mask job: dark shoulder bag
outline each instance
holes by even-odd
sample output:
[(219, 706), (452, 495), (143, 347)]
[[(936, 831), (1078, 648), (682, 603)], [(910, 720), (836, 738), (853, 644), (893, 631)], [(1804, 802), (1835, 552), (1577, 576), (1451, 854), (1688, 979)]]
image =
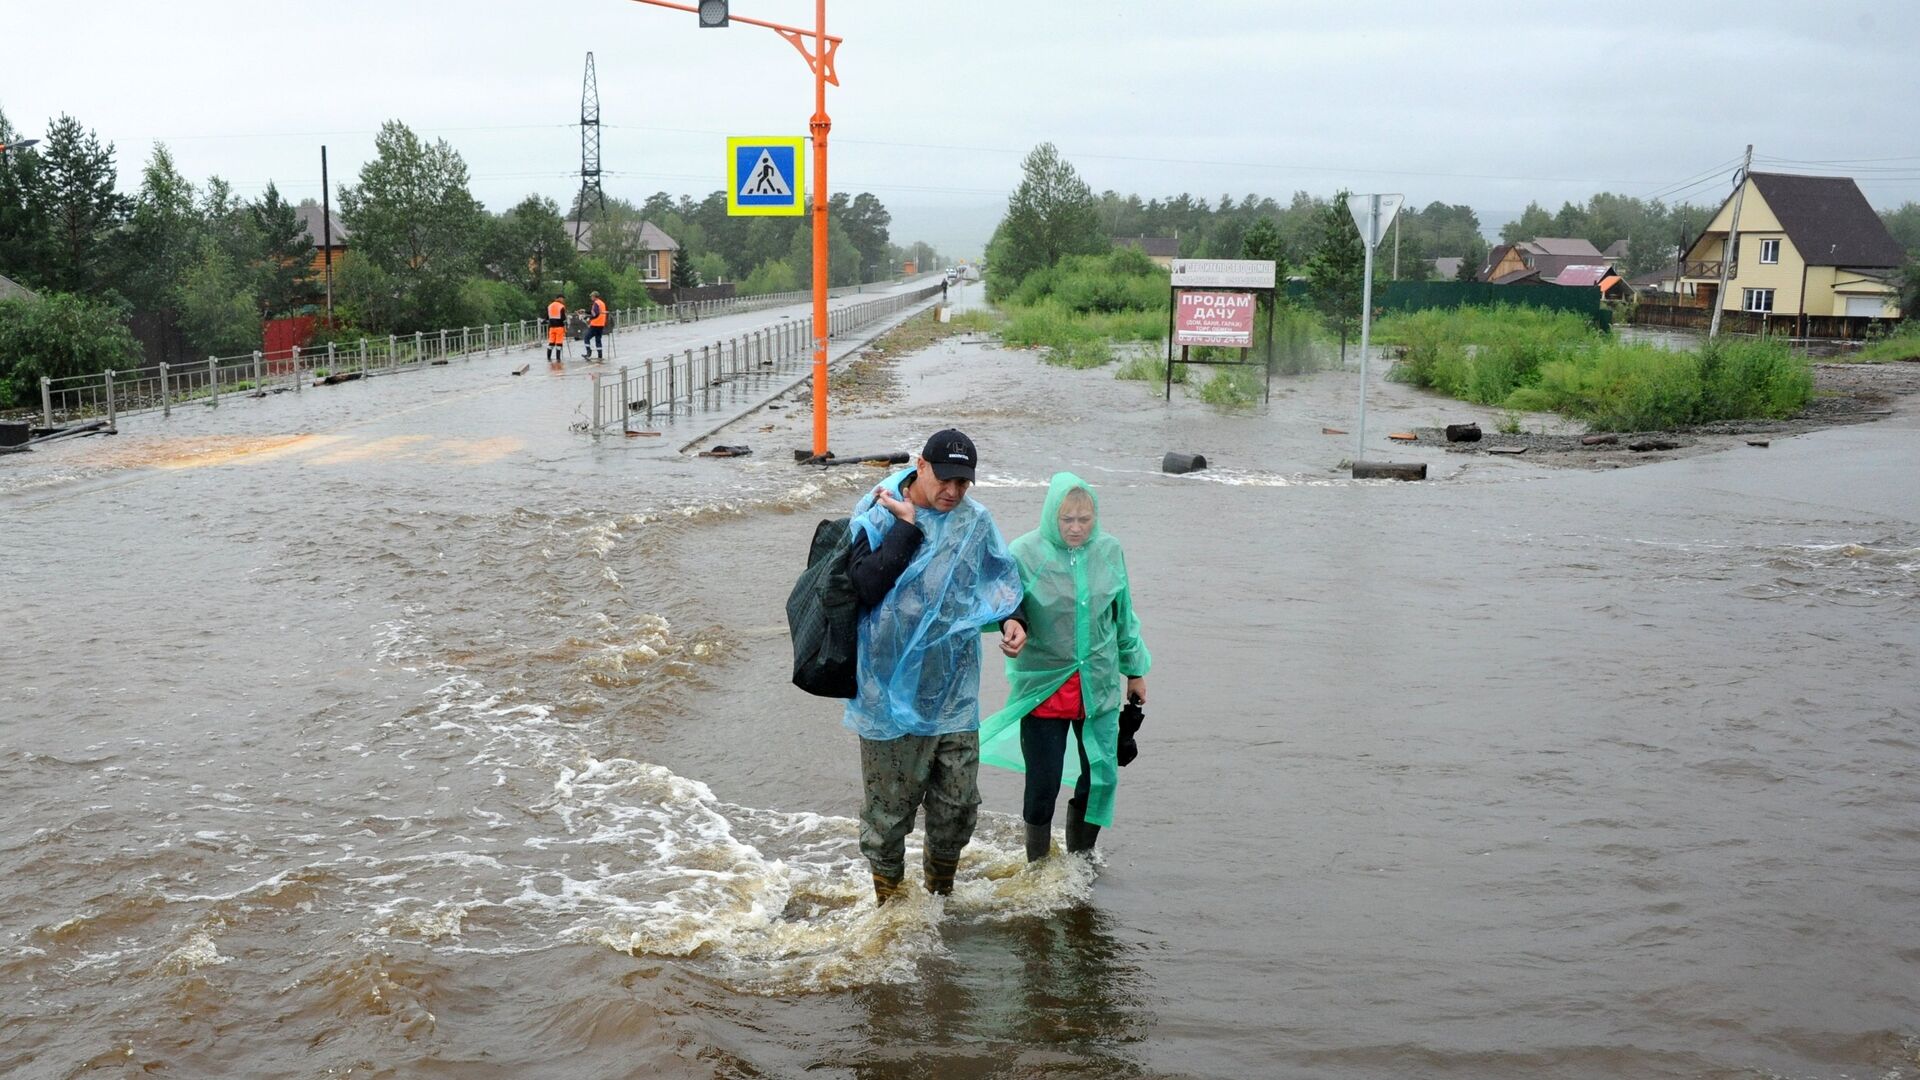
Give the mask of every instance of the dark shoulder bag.
[(793, 683), (805, 692), (822, 697), (849, 698), (856, 696), (857, 634), (857, 602), (849, 575), (851, 532), (848, 517), (820, 521), (813, 538), (806, 569), (799, 575), (788, 598), (786, 609), (794, 653)]

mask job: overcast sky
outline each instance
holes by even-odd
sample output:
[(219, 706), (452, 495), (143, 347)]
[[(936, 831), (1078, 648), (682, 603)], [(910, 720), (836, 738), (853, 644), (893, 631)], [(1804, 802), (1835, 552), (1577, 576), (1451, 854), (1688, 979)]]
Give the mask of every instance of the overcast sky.
[[(1031, 146), (1053, 140), (1093, 187), (1150, 196), (1355, 191), (1402, 191), (1413, 205), (1467, 202), (1494, 229), (1535, 198), (1552, 209), (1600, 190), (1712, 203), (1724, 193), (1746, 143), (1755, 144), (1756, 168), (1852, 175), (1879, 208), (1920, 199), (1920, 4), (1907, 0), (1748, 0), (1742, 3), (1613, 4), (1551, 0), (1319, 3), (1240, 0), (829, 0), (829, 31), (846, 37), (828, 107), (833, 119), (832, 190), (874, 191), (895, 211), (895, 242), (925, 239), (961, 255), (981, 247)], [(29, 137), (65, 111), (115, 144), (127, 191), (156, 140), (165, 141), (190, 179), (219, 174), (250, 195), (272, 178), (290, 198), (319, 196), (319, 145), (328, 145), (334, 184), (353, 182), (381, 122), (392, 118), (453, 144), (468, 161), (476, 196), (498, 210), (535, 191), (565, 204), (578, 187), (580, 83), (585, 52), (597, 56), (606, 190), (637, 200), (656, 190), (702, 195), (723, 185), (725, 134), (803, 134), (812, 108), (810, 75), (793, 47), (765, 28), (697, 29), (694, 15), (623, 0), (336, 0), (324, 5), (262, 0), (93, 0), (81, 10), (68, 0), (8, 0), (0, 108)], [(810, 25), (807, 0), (733, 0), (734, 13)]]

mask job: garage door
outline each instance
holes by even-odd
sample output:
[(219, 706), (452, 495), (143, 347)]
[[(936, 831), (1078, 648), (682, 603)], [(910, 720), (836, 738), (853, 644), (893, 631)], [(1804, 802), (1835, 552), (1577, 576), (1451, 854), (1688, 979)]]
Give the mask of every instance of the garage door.
[(1848, 296), (1846, 300), (1846, 306), (1845, 315), (1849, 317), (1881, 317), (1883, 313), (1884, 303), (1881, 297), (1864, 297)]

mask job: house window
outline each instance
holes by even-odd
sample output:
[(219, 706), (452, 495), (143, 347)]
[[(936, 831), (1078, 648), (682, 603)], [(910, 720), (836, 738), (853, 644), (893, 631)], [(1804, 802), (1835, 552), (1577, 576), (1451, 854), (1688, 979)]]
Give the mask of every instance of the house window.
[(1743, 289), (1743, 310), (1755, 313), (1771, 313), (1774, 309), (1774, 289)]
[(1776, 239), (1763, 239), (1760, 243), (1760, 252), (1759, 263), (1764, 264), (1777, 264), (1779, 260), (1779, 253), (1780, 241)]
[(659, 271), (659, 253), (650, 251), (646, 256), (646, 278), (653, 280), (658, 280), (660, 276)]

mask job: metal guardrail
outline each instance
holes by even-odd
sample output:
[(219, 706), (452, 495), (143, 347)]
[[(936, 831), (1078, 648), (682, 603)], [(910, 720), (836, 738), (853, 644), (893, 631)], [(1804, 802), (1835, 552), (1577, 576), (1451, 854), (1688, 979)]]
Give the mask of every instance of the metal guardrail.
[[(811, 363), (813, 323), (811, 316), (751, 330), (725, 340), (670, 352), (590, 375), (591, 415), (585, 431), (594, 436), (630, 430), (633, 417), (642, 415), (649, 424), (662, 415), (670, 422), (683, 410), (690, 416), (720, 388), (756, 381), (763, 381)], [(828, 313), (828, 339), (894, 314), (940, 293), (940, 286), (936, 285), (836, 309)]]
[[(356, 340), (276, 354), (256, 350), (251, 353), (180, 364), (163, 363), (123, 371), (109, 370), (88, 375), (40, 379), (39, 419), (44, 426), (102, 417), (114, 426), (121, 415), (157, 410), (168, 416), (174, 407), (196, 403), (215, 408), (236, 394), (299, 393), (308, 378), (359, 371), (364, 378), (441, 365), (453, 359), (535, 347), (544, 342), (544, 320), (531, 320)], [(802, 303), (812, 299), (810, 290), (622, 309), (611, 313), (607, 345), (608, 358), (616, 358), (621, 332)], [(830, 290), (830, 297), (858, 293), (864, 285)], [(18, 410), (14, 416), (32, 416), (32, 410)]]

